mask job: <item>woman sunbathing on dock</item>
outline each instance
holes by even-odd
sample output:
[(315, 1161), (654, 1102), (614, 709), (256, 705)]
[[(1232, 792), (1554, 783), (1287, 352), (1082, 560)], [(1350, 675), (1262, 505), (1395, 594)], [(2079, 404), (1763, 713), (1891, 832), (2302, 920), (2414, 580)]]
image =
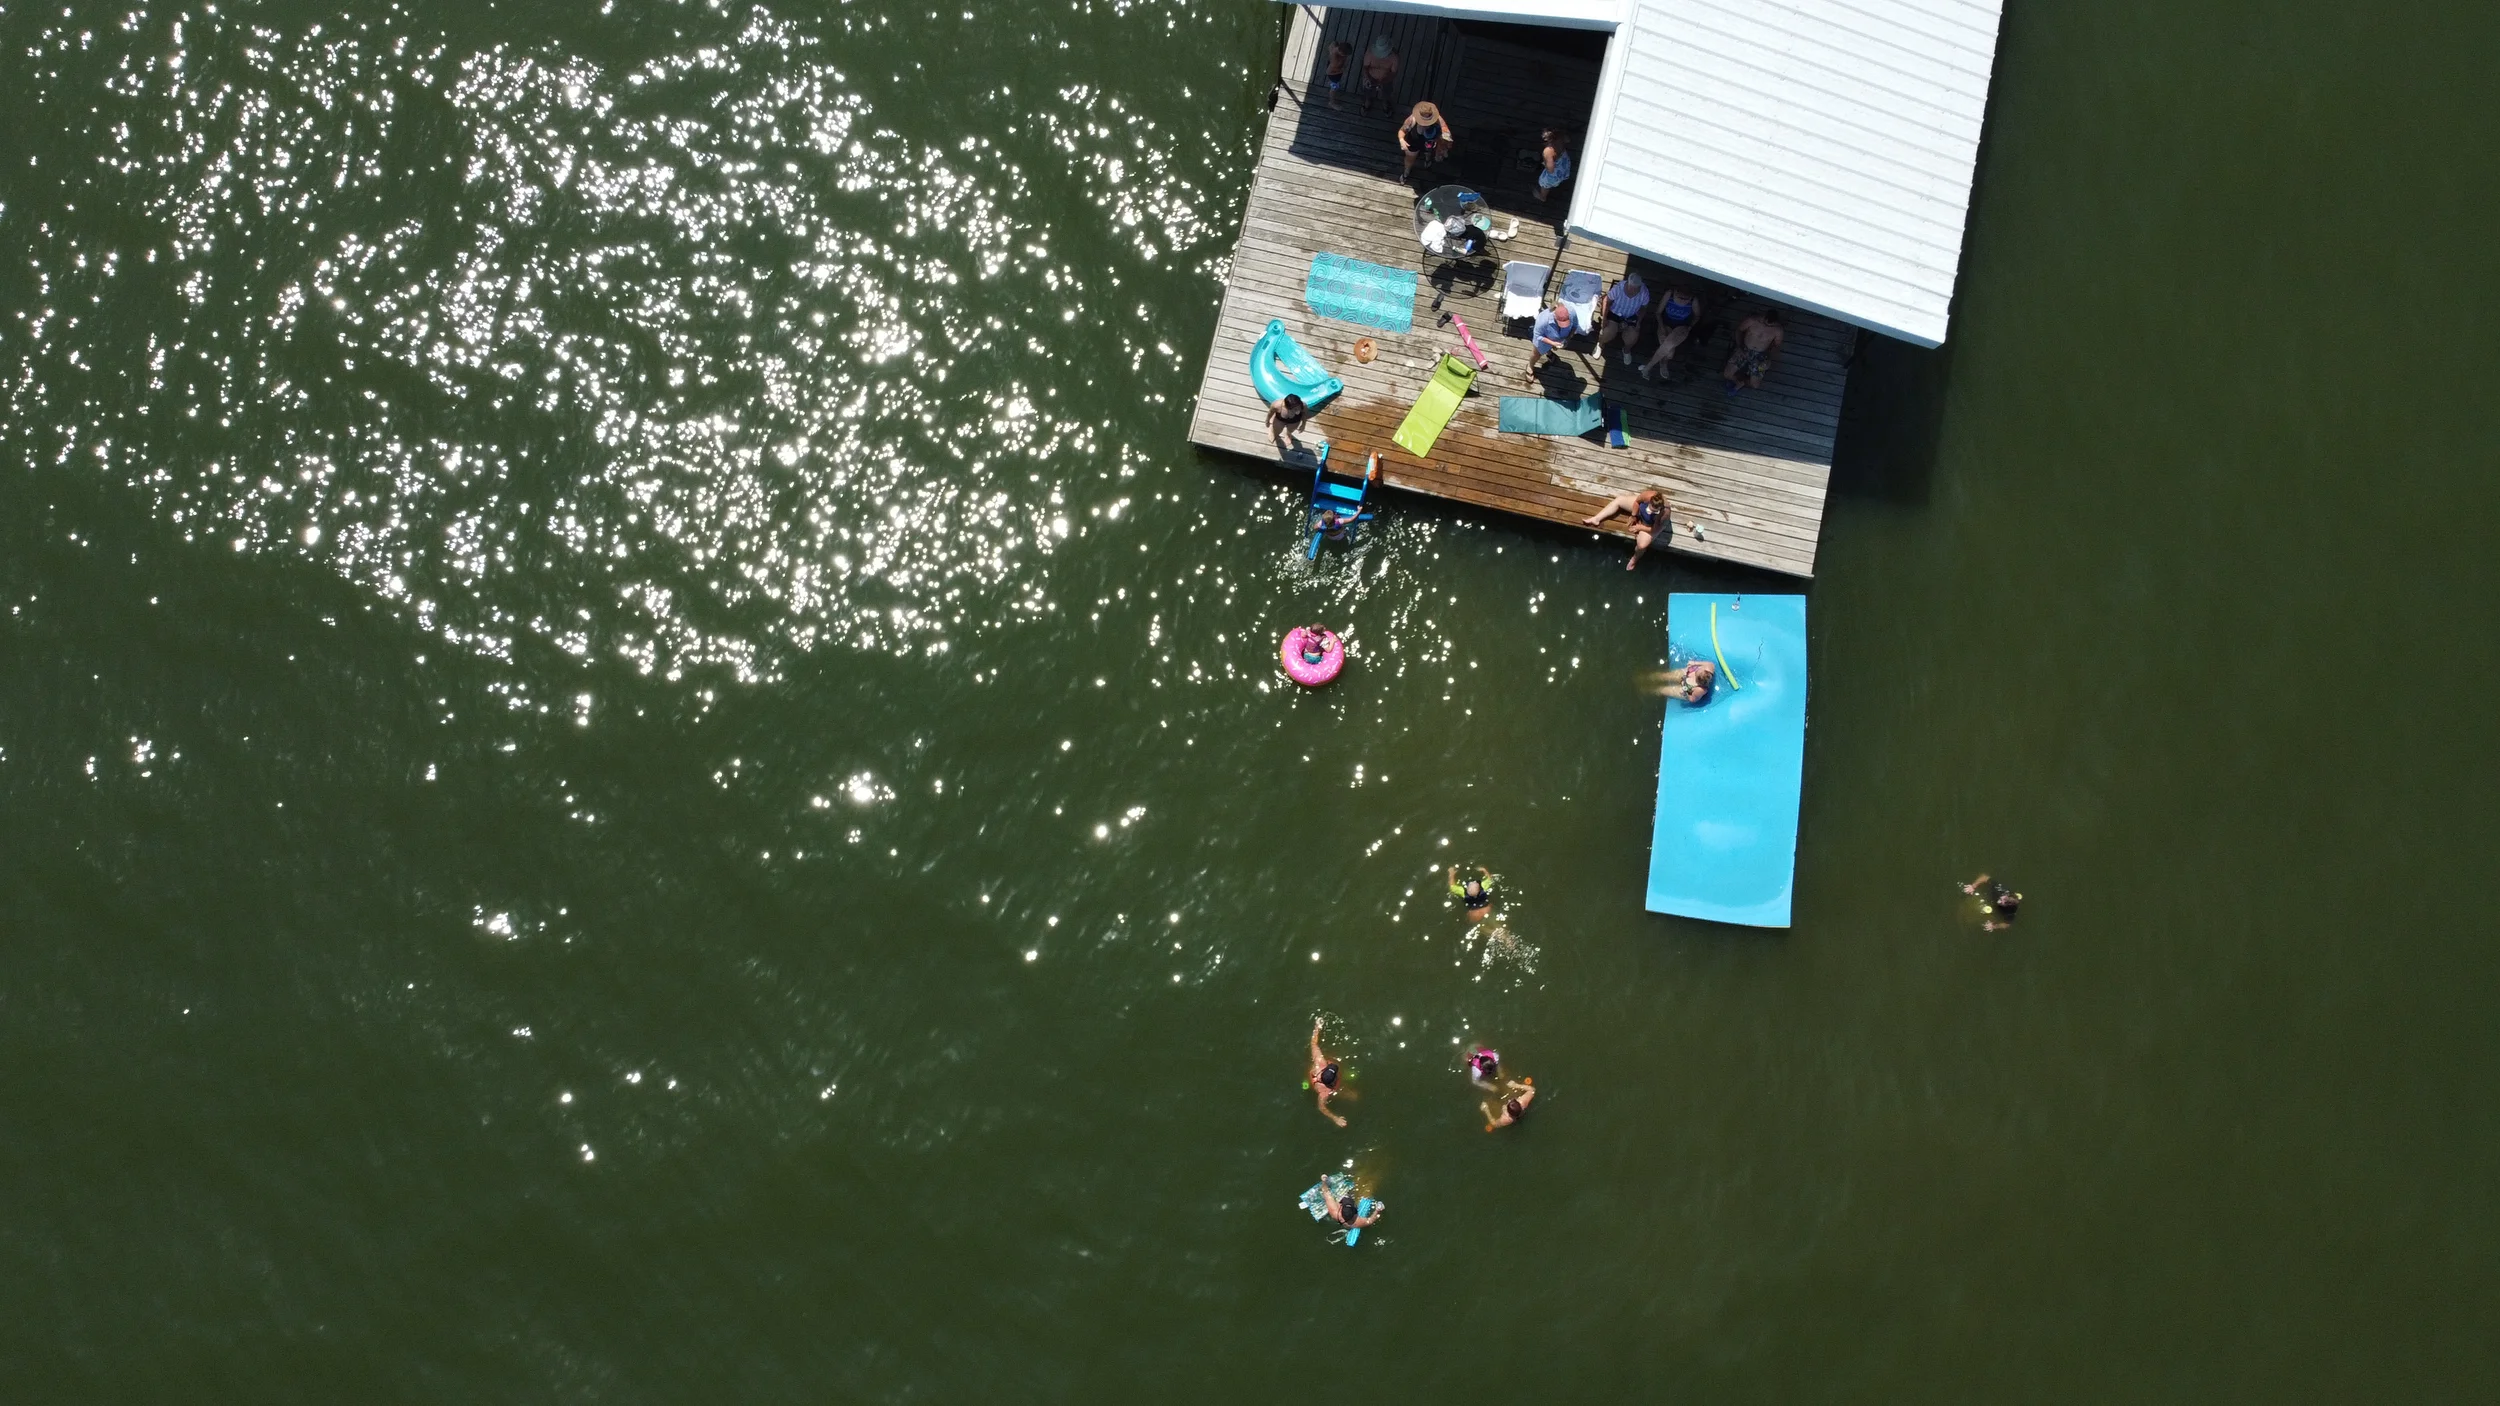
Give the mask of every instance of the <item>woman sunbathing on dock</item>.
[(1652, 487), (1636, 495), (1627, 494), (1616, 497), (1597, 513), (1583, 520), (1586, 526), (1599, 527), (1618, 516), (1630, 516), (1635, 549), (1625, 569), (1633, 569), (1657, 537), (1672, 531), (1671, 509), (1664, 488)]

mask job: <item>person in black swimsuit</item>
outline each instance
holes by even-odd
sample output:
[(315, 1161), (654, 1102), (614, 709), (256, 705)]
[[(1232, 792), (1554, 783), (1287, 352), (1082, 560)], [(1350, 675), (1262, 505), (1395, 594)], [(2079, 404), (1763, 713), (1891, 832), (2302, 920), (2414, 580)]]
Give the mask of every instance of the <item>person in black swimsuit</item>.
[(1307, 1084), (1315, 1092), (1318, 1111), (1341, 1128), (1346, 1126), (1347, 1119), (1330, 1111), (1329, 1103), (1339, 1090), (1342, 1074), (1340, 1063), (1326, 1056), (1318, 1043), (1323, 1021), (1315, 1017), (1310, 1043), (1311, 1066)]
[(1652, 487), (1636, 495), (1622, 495), (1610, 501), (1600, 512), (1584, 519), (1584, 525), (1598, 527), (1618, 516), (1629, 516), (1636, 549), (1627, 563), (1627, 570), (1633, 569), (1655, 540), (1672, 531), (1671, 509), (1663, 488)]
[(1411, 176), (1419, 161), (1427, 165), (1437, 164), (1446, 157), (1454, 142), (1446, 122), (1435, 104), (1428, 100), (1418, 102), (1397, 131), (1397, 140), (1405, 161), (1401, 175)]

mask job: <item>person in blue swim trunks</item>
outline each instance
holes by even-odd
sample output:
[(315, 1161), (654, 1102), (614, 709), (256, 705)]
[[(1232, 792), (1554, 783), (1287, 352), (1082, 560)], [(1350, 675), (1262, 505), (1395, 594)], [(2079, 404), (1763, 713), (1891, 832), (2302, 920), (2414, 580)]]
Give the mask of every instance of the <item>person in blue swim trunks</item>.
[(1352, 54), (1351, 46), (1340, 39), (1332, 44), (1329, 51), (1326, 81), (1329, 97), (1329, 105), (1333, 110), (1339, 107), (1339, 95), (1346, 81), (1348, 67)]

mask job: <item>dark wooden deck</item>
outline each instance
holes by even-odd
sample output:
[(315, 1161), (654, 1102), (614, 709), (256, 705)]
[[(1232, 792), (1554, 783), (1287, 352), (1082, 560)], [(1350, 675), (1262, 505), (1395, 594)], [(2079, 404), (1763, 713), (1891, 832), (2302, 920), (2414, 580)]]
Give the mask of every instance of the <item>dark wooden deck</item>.
[[(1529, 347), (1525, 326), (1500, 319), (1500, 264), (1509, 259), (1554, 262), (1569, 188), (1546, 207), (1533, 200), (1533, 155), (1542, 125), (1583, 129), (1597, 87), (1597, 64), (1484, 37), (1431, 17), (1306, 7), (1295, 10), (1282, 64), (1283, 91), (1268, 122), (1190, 431), (1191, 442), (1282, 464), (1245, 371), (1251, 346), (1273, 317), (1348, 386), (1313, 419), (1338, 464), (1357, 469), (1368, 451), (1382, 450), (1390, 487), (1561, 523), (1575, 523), (1613, 494), (1661, 485), (1674, 504), (1674, 549), (1807, 577), (1812, 571), (1853, 329), (1815, 314), (1786, 309), (1787, 343), (1762, 391), (1727, 397), (1717, 375), (1731, 350), (1734, 324), (1762, 301), (1703, 283), (1705, 326), (1677, 357), (1672, 384), (1645, 381), (1623, 363), (1598, 364), (1591, 340), (1543, 370), (1537, 391), (1522, 384)], [(1302, 299), (1310, 262), (1325, 251), (1422, 272), (1413, 331), (1391, 335), (1314, 316)], [(1414, 241), (1411, 208), (1422, 187), (1453, 181), (1472, 186), (1523, 227), (1459, 277), (1438, 274)], [(1426, 461), (1404, 453), (1389, 438), (1457, 334), (1430, 304), (1436, 296), (1468, 325), (1492, 362)], [(1592, 439), (1499, 434), (1496, 428), (1500, 395), (1579, 395), (1593, 389), (1624, 410), (1632, 447), (1615, 451)], [(1386, 31), (1404, 59), (1395, 112), (1362, 114), (1350, 89), (1331, 111), (1324, 82), (1328, 43), (1343, 36), (1357, 51)], [(1408, 105), (1426, 96), (1443, 107), (1455, 136), (1451, 159), (1431, 181), (1401, 182), (1393, 131)], [(1627, 262), (1620, 252), (1575, 240), (1562, 255), (1548, 294), (1575, 268), (1619, 278)], [(1353, 343), (1370, 334), (1380, 350), (1368, 367), (1354, 360)], [(1635, 262), (1653, 287), (1665, 287), (1666, 271)]]

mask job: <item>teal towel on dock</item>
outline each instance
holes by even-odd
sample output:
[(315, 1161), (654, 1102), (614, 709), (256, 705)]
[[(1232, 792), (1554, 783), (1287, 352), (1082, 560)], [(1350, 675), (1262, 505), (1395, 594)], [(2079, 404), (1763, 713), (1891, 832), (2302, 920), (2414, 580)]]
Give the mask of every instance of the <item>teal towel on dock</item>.
[(1509, 433), (1573, 436), (1586, 434), (1604, 424), (1604, 409), (1601, 397), (1592, 395), (1575, 402), (1540, 397), (1504, 396), (1499, 403), (1499, 430)]
[(1389, 332), (1408, 332), (1411, 328), (1418, 280), (1414, 271), (1391, 268), (1342, 255), (1322, 253), (1313, 257), (1306, 285), (1306, 304), (1319, 316)]

